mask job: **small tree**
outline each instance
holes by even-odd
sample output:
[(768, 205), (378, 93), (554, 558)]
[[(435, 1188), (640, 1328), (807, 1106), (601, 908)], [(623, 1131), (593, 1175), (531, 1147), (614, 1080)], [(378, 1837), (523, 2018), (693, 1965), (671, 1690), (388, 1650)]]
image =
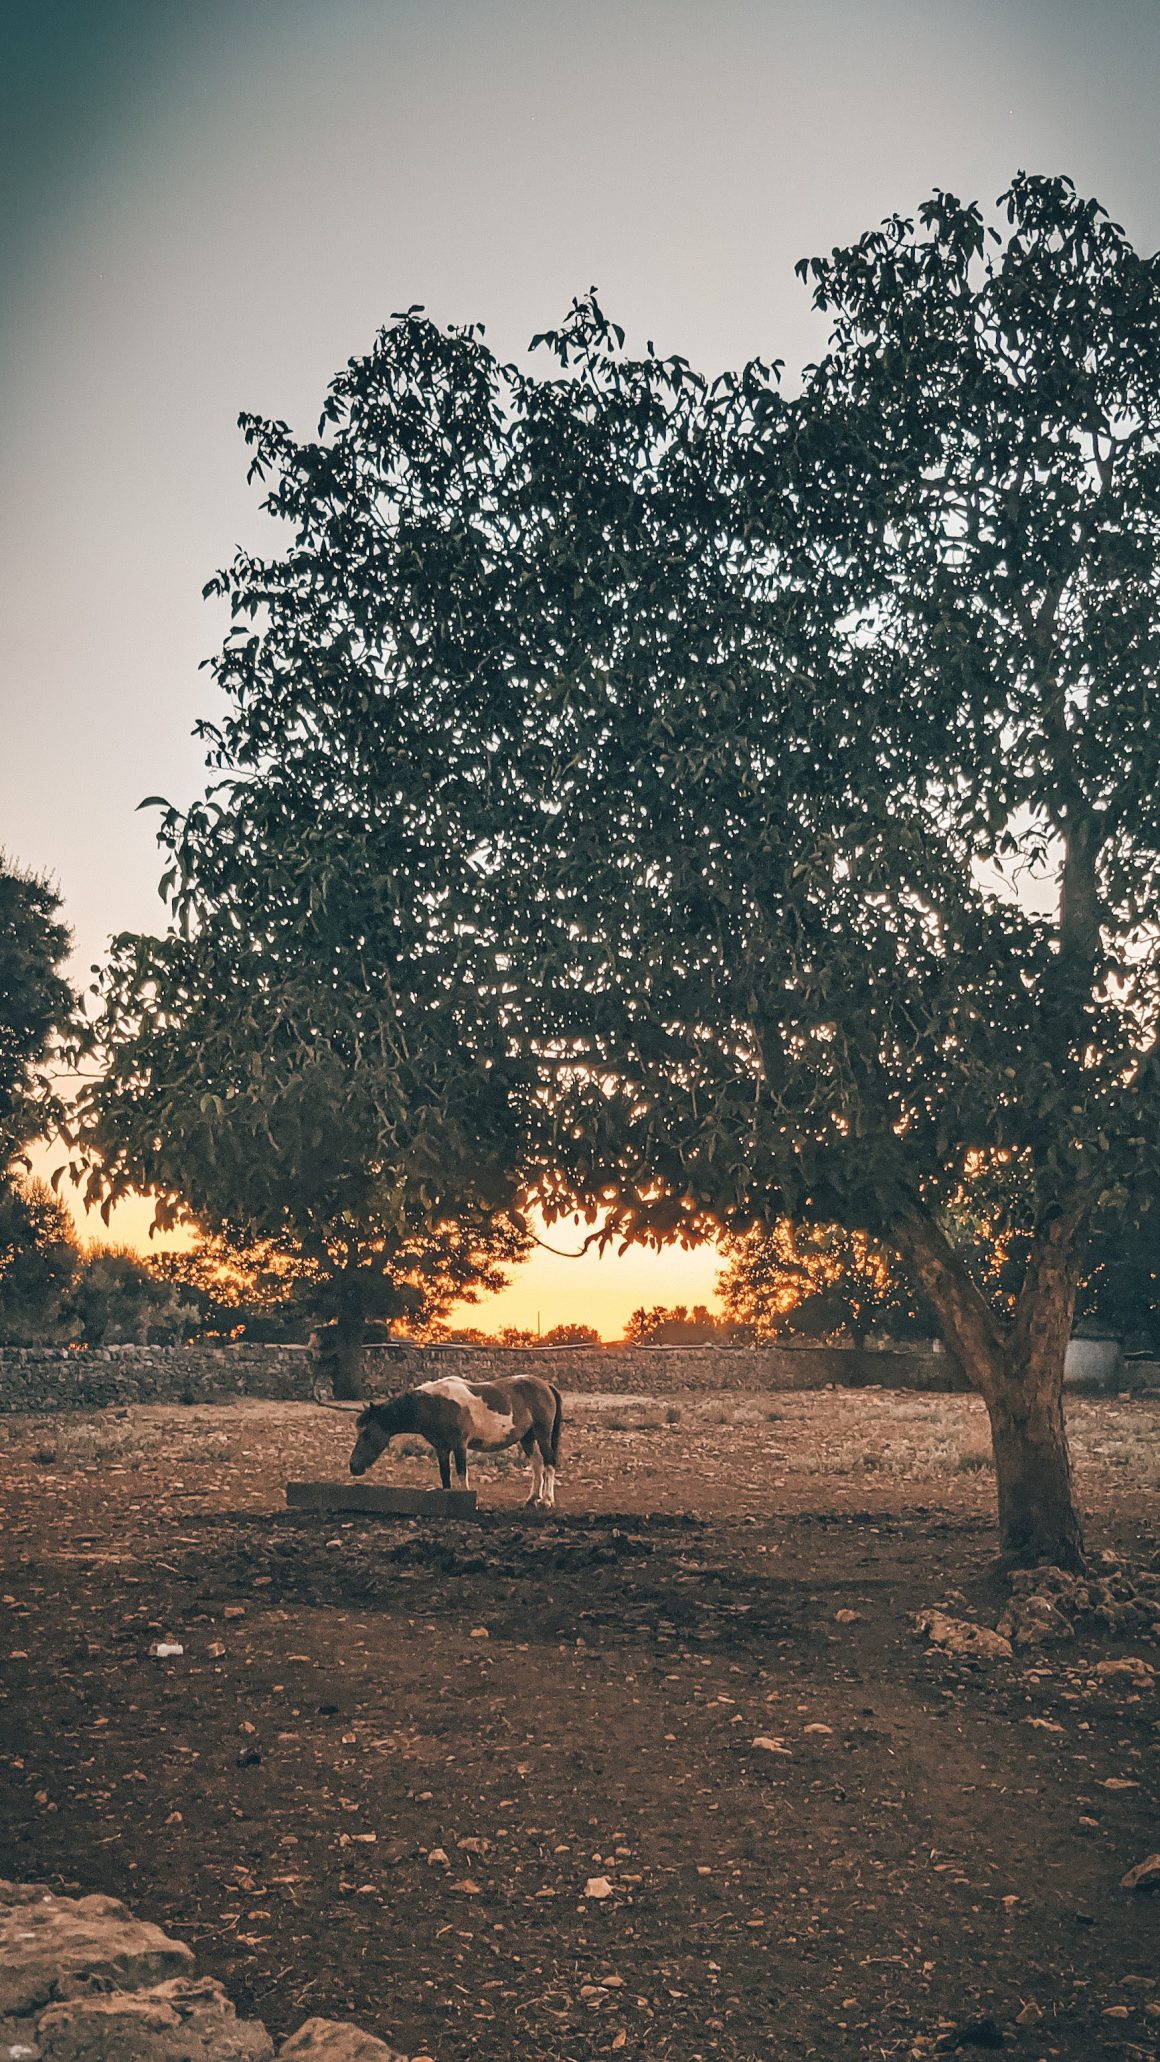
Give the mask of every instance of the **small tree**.
[(730, 1342), (736, 1329), (728, 1319), (719, 1318), (702, 1305), (695, 1305), (691, 1311), (683, 1305), (669, 1307), (657, 1305), (650, 1308), (642, 1307), (632, 1313), (626, 1328), (626, 1339), (631, 1343), (641, 1345), (688, 1345)]
[(77, 1123), (87, 1154), (89, 1196), (107, 1207), (130, 1189), (154, 1193), (161, 1227), (187, 1220), (234, 1248), (267, 1241), (292, 1279), (298, 1305), (333, 1325), (337, 1393), (361, 1394), (361, 1349), (367, 1321), (439, 1314), (451, 1298), (504, 1283), (504, 1266), (525, 1251), (525, 1234), (516, 1215), (510, 1131), (503, 1091), (485, 1059), (474, 1076), (470, 1056), (479, 1024), (457, 1031), (453, 1015), (467, 1000), (412, 993), (400, 1010), (397, 982), (367, 973), (365, 936), (355, 966), (324, 978), (265, 933), (274, 972), (251, 942), (215, 919), (190, 938), (119, 940), (105, 980), (101, 1034), (105, 1072), (80, 1098)]

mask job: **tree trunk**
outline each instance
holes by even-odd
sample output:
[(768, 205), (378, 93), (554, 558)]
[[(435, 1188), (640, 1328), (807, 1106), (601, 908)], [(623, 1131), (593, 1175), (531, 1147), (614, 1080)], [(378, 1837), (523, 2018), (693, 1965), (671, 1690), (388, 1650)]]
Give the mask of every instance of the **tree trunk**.
[(1041, 1367), (1022, 1375), (1005, 1375), (1000, 1394), (985, 1397), (991, 1426), (997, 1480), (999, 1525), (1002, 1559), (1013, 1566), (1051, 1564), (1080, 1572), (1084, 1566), (1082, 1534), (1074, 1502), (1062, 1397), (1062, 1368)]
[(1079, 1266), (1080, 1211), (1054, 1216), (1038, 1228), (1005, 1351), (1001, 1382), (985, 1395), (992, 1426), (998, 1487), (1000, 1527), (1004, 1557), (1020, 1563), (1049, 1562), (1076, 1570), (1084, 1568), (1082, 1536), (1074, 1504), (1063, 1400), (1065, 1358), (1073, 1321)]
[(1001, 1327), (952, 1246), (932, 1219), (917, 1209), (895, 1226), (894, 1235), (900, 1254), (922, 1288), (938, 1318), (947, 1344), (956, 1352), (971, 1383), (986, 1402), (991, 1427), (996, 1474), (1001, 1557), (1007, 1564), (1030, 1566), (1048, 1563), (1079, 1571), (1084, 1567), (1082, 1532), (1075, 1507), (1063, 1405), (1064, 1364), (1075, 1306), (1079, 1212), (1049, 1220), (1038, 1232), (1012, 1326)]
[(362, 1350), (366, 1326), (361, 1312), (340, 1311), (336, 1321), (332, 1342), (332, 1386), (335, 1399), (345, 1401), (366, 1399), (366, 1389), (363, 1368)]

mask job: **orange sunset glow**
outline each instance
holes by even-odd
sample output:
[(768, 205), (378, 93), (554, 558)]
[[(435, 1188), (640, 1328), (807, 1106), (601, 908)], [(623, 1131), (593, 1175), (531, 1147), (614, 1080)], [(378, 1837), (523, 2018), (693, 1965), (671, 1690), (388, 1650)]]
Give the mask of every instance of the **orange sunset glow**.
[[(590, 1227), (565, 1221), (548, 1228), (537, 1218), (533, 1227), (537, 1236), (558, 1250), (537, 1246), (529, 1260), (513, 1271), (506, 1290), (452, 1306), (448, 1320), (453, 1327), (474, 1327), (494, 1333), (511, 1326), (537, 1334), (566, 1323), (592, 1326), (606, 1341), (622, 1338), (632, 1311), (644, 1306), (702, 1303), (714, 1311), (720, 1307), (715, 1288), (722, 1261), (712, 1245), (686, 1251), (674, 1246), (659, 1252), (638, 1246), (621, 1255), (613, 1245), (603, 1255), (593, 1250), (575, 1259), (560, 1256), (579, 1249)], [(114, 1207), (105, 1226), (96, 1210), (86, 1212), (78, 1190), (65, 1179), (59, 1187), (82, 1242), (126, 1246), (145, 1254), (190, 1248), (197, 1240), (188, 1229), (150, 1235), (154, 1205), (147, 1196), (133, 1196)], [(48, 1182), (61, 1161), (60, 1147), (41, 1147), (30, 1153), (36, 1177)]]

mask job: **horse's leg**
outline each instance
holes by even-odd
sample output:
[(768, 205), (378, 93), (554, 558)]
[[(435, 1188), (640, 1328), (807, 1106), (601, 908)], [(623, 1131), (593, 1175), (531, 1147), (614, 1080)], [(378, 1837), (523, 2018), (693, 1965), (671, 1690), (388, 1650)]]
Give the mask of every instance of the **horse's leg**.
[(539, 1456), (541, 1460), (541, 1479), (540, 1500), (546, 1508), (554, 1508), (555, 1494), (555, 1469), (550, 1432), (536, 1431), (536, 1442)]
[(450, 1450), (444, 1447), (436, 1448), (441, 1485), (445, 1491), (451, 1488)]
[(536, 1424), (533, 1428), (536, 1451), (533, 1466), (538, 1458), (540, 1479), (539, 1500), (545, 1508), (554, 1507), (555, 1482), (555, 1458), (552, 1445), (551, 1428)]
[(456, 1445), (454, 1453), (456, 1472), (459, 1479), (458, 1486), (466, 1491), (470, 1486), (469, 1479), (468, 1456), (466, 1445), (461, 1443)]
[(530, 1430), (519, 1439), (520, 1448), (524, 1455), (532, 1464), (532, 1473), (533, 1485), (532, 1494), (526, 1501), (527, 1505), (535, 1501), (536, 1489), (536, 1473), (534, 1456), (535, 1444), (534, 1432)]
[(537, 1505), (540, 1501), (543, 1477), (543, 1467), (534, 1428), (531, 1428), (519, 1441), (522, 1450), (531, 1463), (532, 1473), (532, 1490), (527, 1502), (528, 1508)]
[(553, 1413), (545, 1432), (537, 1435), (544, 1443), (543, 1449), (545, 1464), (545, 1501), (549, 1508), (554, 1508), (556, 1477), (559, 1455), (559, 1446), (562, 1418), (562, 1397), (554, 1385), (550, 1385), (553, 1399)]

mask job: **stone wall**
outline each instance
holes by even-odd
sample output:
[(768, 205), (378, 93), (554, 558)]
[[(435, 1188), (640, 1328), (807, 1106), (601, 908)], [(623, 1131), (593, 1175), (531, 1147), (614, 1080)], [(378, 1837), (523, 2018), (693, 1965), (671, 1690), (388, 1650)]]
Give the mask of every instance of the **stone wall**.
[(399, 1345), (367, 1349), (366, 1360), (371, 1388), (387, 1390), (452, 1373), (469, 1373), (473, 1380), (521, 1373), (537, 1375), (573, 1393), (610, 1392), (635, 1395), (664, 1395), (685, 1391), (765, 1391), (820, 1388), (826, 1385), (945, 1389), (966, 1387), (955, 1361), (925, 1345), (908, 1351), (859, 1352), (813, 1346), (704, 1346), (504, 1348)]
[(82, 1409), (140, 1402), (204, 1402), (246, 1396), (304, 1400), (312, 1394), (313, 1360), (306, 1346), (194, 1344), (170, 1347), (116, 1346), (80, 1350), (48, 1347), (0, 1348), (0, 1412)]
[[(930, 1346), (866, 1352), (806, 1345), (739, 1347), (705, 1346), (509, 1348), (398, 1343), (364, 1350), (369, 1392), (377, 1396), (456, 1372), (477, 1380), (522, 1373), (538, 1374), (569, 1392), (662, 1396), (691, 1391), (759, 1393), (838, 1386), (958, 1392), (968, 1387), (955, 1358)], [(244, 1397), (310, 1401), (315, 1377), (314, 1357), (306, 1346), (238, 1343), (164, 1347), (119, 1346), (79, 1350), (67, 1348), (0, 1348), (0, 1413), (97, 1408), (141, 1402), (209, 1402)], [(1116, 1359), (1115, 1368), (1098, 1375), (1075, 1354), (1076, 1341), (1069, 1353), (1068, 1382), (1094, 1389), (1144, 1391), (1160, 1389), (1160, 1364)]]
[[(538, 1374), (573, 1393), (598, 1391), (655, 1396), (693, 1390), (763, 1392), (839, 1385), (951, 1390), (966, 1386), (954, 1360), (931, 1349), (866, 1353), (817, 1347), (723, 1347), (491, 1348), (402, 1344), (367, 1347), (365, 1355), (369, 1392), (383, 1394), (454, 1372), (479, 1380), (520, 1373)], [(170, 1347), (115, 1346), (77, 1351), (63, 1348), (0, 1348), (0, 1412), (87, 1409), (141, 1402), (207, 1402), (243, 1396), (304, 1401), (312, 1396), (315, 1371), (312, 1355), (304, 1345), (196, 1344)]]

